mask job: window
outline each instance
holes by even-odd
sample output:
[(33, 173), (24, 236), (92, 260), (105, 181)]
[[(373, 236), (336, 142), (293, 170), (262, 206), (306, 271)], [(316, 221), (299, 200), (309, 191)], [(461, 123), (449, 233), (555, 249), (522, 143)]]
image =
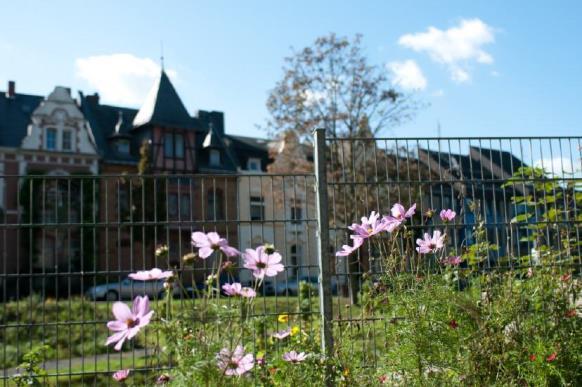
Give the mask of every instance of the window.
[(45, 146), (46, 144), (46, 149), (51, 150), (55, 150), (56, 148), (57, 134), (57, 130), (54, 128), (48, 128), (46, 131), (46, 139)]
[(173, 134), (171, 133), (165, 133), (164, 136), (164, 157), (169, 158), (170, 158), (174, 157), (174, 153)]
[(171, 219), (177, 219), (178, 215), (178, 195), (174, 193), (168, 195), (168, 218)]
[(302, 214), (302, 208), (301, 208), (299, 203), (295, 203), (291, 208), (291, 219), (292, 223), (301, 223), (299, 222), (303, 219)]
[(69, 130), (64, 130), (62, 133), (62, 150), (68, 151), (72, 150), (72, 132)]
[(186, 219), (190, 218), (191, 214), (190, 213), (190, 195), (188, 194), (182, 194), (180, 198), (180, 214), (182, 219)]
[(128, 140), (118, 140), (116, 143), (116, 150), (118, 154), (122, 154), (126, 155), (130, 153), (130, 144)]
[(207, 220), (219, 220), (224, 218), (223, 213), (223, 198), (222, 191), (218, 189), (209, 189), (207, 193)]
[(219, 151), (215, 149), (211, 149), (210, 151), (209, 158), (209, 162), (210, 166), (220, 166), (221, 164), (221, 158), (220, 151)]
[(290, 263), (289, 261), (292, 276), (296, 276), (298, 271), (298, 267), (301, 263), (301, 259), (302, 253), (301, 245), (292, 245), (290, 248)]
[(183, 158), (184, 156), (184, 138), (182, 134), (174, 134), (175, 148), (175, 157), (178, 158)]
[(250, 217), (251, 221), (259, 221), (264, 220), (264, 214), (265, 210), (264, 201), (262, 197), (256, 196), (251, 196), (250, 201)]
[(247, 170), (254, 171), (261, 171), (261, 160), (258, 158), (249, 158), (247, 162)]
[(180, 158), (184, 158), (184, 138), (182, 134), (172, 133), (164, 133), (164, 156), (167, 158), (174, 158), (172, 157)]

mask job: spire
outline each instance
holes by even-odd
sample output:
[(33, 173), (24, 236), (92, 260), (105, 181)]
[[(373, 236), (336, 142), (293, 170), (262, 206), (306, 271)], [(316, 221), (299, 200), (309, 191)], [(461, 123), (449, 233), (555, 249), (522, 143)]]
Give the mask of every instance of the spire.
[(133, 126), (138, 127), (146, 125), (158, 125), (167, 127), (188, 129), (193, 127), (193, 121), (173, 86), (163, 68), (159, 78), (150, 91), (144, 103), (135, 117), (133, 121)]

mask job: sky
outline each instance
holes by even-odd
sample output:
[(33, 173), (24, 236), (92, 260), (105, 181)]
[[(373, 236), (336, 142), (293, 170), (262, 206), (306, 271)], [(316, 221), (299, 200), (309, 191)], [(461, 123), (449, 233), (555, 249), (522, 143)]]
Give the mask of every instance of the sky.
[(104, 103), (139, 108), (159, 72), (162, 42), (166, 69), (185, 105), (192, 114), (198, 109), (224, 111), (227, 133), (265, 137), (266, 133), (260, 128), (269, 116), (265, 104), (269, 92), (282, 77), (283, 58), (291, 53), (291, 48), (300, 49), (311, 44), (317, 37), (331, 32), (348, 37), (361, 32), (366, 55), (370, 63), (380, 66), (394, 85), (411, 94), (426, 105), (411, 122), (383, 131), (384, 136), (413, 137), (437, 136), (439, 124), (441, 136), (533, 136), (582, 134), (582, 114), (579, 93), (582, 88), (582, 48), (579, 39), (582, 34), (582, 2), (576, 1), (359, 1), (100, 1), (96, 2), (20, 0), (0, 3), (0, 90), (5, 90), (7, 81), (15, 80), (18, 93), (46, 95), (58, 84), (88, 94), (98, 91)]

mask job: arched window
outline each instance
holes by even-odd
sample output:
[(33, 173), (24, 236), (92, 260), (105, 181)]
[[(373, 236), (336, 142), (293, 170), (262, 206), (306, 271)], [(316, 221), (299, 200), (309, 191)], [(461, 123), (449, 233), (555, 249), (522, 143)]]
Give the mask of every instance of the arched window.
[(222, 190), (217, 188), (210, 188), (207, 192), (207, 209), (206, 216), (207, 220), (224, 220), (224, 199)]

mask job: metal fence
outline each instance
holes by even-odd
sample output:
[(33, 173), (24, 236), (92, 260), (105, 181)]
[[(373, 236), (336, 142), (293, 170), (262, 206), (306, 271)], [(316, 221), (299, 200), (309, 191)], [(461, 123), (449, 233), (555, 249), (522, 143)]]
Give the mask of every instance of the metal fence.
[[(416, 216), (412, 217), (409, 226), (415, 238), (422, 237), (422, 233), (446, 227), (438, 216), (441, 209), (453, 209), (457, 215), (453, 223), (446, 225), (450, 231), (449, 247), (458, 255), (467, 254), (477, 243), (477, 231), (482, 232), (485, 260), (478, 266), (482, 272), (519, 269), (540, 265), (541, 247), (555, 248), (559, 255), (556, 264), (573, 266), (577, 273), (582, 262), (582, 245), (580, 241), (582, 221), (582, 137), (465, 138), (326, 138), (328, 161), (327, 166), (331, 246), (350, 244), (348, 226), (375, 211), (388, 215), (393, 203), (401, 203), (407, 208), (416, 202)], [(396, 318), (371, 311), (365, 314), (350, 305), (358, 304), (367, 284), (373, 284), (383, 274), (378, 263), (379, 252), (366, 245), (354, 255), (335, 258), (334, 275), (338, 282), (346, 284), (344, 298), (335, 299), (329, 317), (333, 319), (335, 340), (342, 340), (342, 336), (359, 338), (351, 341), (349, 353), (362, 359), (362, 366), (376, 366), (381, 350), (389, 347), (385, 333)]]
[[(178, 269), (182, 282), (193, 289), (208, 276), (213, 263), (210, 259), (193, 267), (183, 265), (181, 257), (193, 250), (190, 241), (192, 231), (217, 231), (241, 251), (270, 241), (283, 254), (286, 272), (263, 286), (260, 312), (266, 315), (309, 314), (302, 329), (321, 329), (324, 351), (332, 352), (334, 343), (353, 330), (369, 324), (372, 334), (354, 344), (352, 351), (365, 354), (367, 365), (375, 364), (377, 351), (387, 344), (379, 333), (391, 322), (384, 316), (363, 316), (356, 307), (366, 278), (380, 273), (371, 251), (362, 250), (351, 258), (335, 257), (335, 251), (348, 240), (347, 226), (374, 210), (387, 213), (393, 203), (417, 204), (417, 215), (411, 222), (416, 233), (439, 224), (429, 211), (449, 207), (457, 212), (451, 244), (460, 253), (474, 242), (474, 227), (482, 222), (488, 242), (498, 247), (489, 251), (482, 270), (497, 268), (513, 269), (520, 264), (519, 256), (535, 256), (539, 237), (547, 244), (563, 245), (564, 239), (580, 240), (581, 212), (576, 198), (582, 194), (581, 165), (582, 137), (509, 138), (325, 138), (325, 130), (317, 130), (314, 141), (315, 163), (314, 174), (160, 175), (109, 175), (85, 176), (56, 173), (0, 176), (0, 194), (3, 212), (0, 227), (0, 325), (2, 378), (5, 384), (24, 354), (39, 343), (50, 346), (44, 365), (53, 383), (86, 384), (97, 383), (97, 378), (127, 366), (141, 373), (172, 367), (171, 361), (156, 360), (159, 337), (145, 342), (138, 340), (130, 352), (116, 353), (104, 345), (112, 302), (145, 292), (158, 299), (164, 291), (159, 283), (147, 288), (126, 279), (128, 273), (155, 267)], [(309, 310), (297, 308), (297, 289), (300, 281), (319, 283), (321, 297), (314, 295)], [(579, 268), (582, 254), (580, 242), (567, 251)], [(236, 270), (234, 275), (242, 284), (252, 281), (248, 271)], [(528, 200), (537, 202), (533, 216), (524, 215)], [(168, 254), (155, 254), (161, 245), (168, 245)], [(541, 232), (533, 235), (530, 225), (541, 225)]]

